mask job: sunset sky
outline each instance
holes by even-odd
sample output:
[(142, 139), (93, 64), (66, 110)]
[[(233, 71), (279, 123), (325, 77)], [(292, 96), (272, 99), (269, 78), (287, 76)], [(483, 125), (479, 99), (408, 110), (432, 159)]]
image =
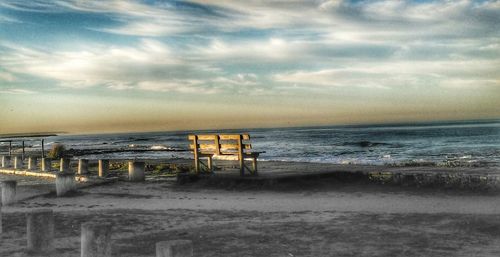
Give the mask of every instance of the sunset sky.
[(500, 118), (500, 1), (250, 1), (88, 1), (72, 0), (64, 1), (0, 0), (0, 133), (59, 131), (78, 133), (96, 132), (292, 126)]

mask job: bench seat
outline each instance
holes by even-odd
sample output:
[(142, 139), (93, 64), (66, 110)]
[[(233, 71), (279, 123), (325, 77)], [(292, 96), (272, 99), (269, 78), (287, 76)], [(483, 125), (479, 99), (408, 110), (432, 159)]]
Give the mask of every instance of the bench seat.
[[(257, 159), (262, 152), (252, 151), (252, 147), (250, 143), (250, 136), (247, 134), (204, 134), (200, 135), (189, 135), (188, 138), (191, 143), (189, 148), (193, 151), (195, 164), (195, 169), (196, 173), (201, 172), (201, 165), (208, 167), (208, 172), (213, 172), (213, 159), (226, 160), (238, 160), (240, 165), (240, 172), (241, 176), (245, 176), (245, 170), (247, 170), (253, 175), (257, 175)], [(245, 165), (245, 160), (251, 159), (253, 168), (251, 169)], [(207, 163), (206, 165), (200, 161), (200, 158), (207, 158)]]

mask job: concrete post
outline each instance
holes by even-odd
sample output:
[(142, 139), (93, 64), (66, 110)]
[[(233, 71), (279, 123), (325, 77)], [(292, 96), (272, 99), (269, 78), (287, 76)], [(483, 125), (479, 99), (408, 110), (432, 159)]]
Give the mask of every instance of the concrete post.
[(9, 156), (2, 156), (2, 168), (10, 168), (11, 166), (11, 157)]
[(98, 163), (98, 176), (100, 177), (104, 177), (108, 174), (109, 170), (109, 160), (99, 160)]
[(129, 172), (129, 181), (144, 181), (145, 179), (145, 162), (137, 161), (129, 161), (128, 174)]
[(81, 257), (112, 257), (111, 239), (111, 235), (112, 225), (108, 223), (100, 223), (89, 222), (81, 224)]
[(56, 182), (55, 180), (56, 186), (56, 193), (58, 197), (61, 197), (66, 195), (69, 193), (74, 192), (76, 191), (76, 187), (75, 174), (73, 173), (64, 172), (62, 173), (57, 173), (56, 176)]
[(80, 175), (84, 175), (89, 173), (88, 166), (89, 161), (86, 159), (79, 159), (78, 166), (78, 174)]
[(156, 245), (156, 257), (192, 257), (193, 255), (193, 246), (192, 241), (188, 240), (173, 240), (169, 241), (165, 241), (157, 242)]
[(2, 220), (2, 205), (0, 205), (0, 238), (2, 233), (3, 233)]
[(69, 172), (70, 170), (70, 159), (68, 158), (61, 158), (60, 161), (60, 167), (59, 171), (62, 172)]
[(51, 166), (52, 160), (49, 158), (42, 158), (41, 168), (42, 172), (50, 172), (52, 168)]
[(23, 169), (23, 158), (20, 157), (22, 156), (16, 156), (18, 155), (14, 156), (14, 169), (19, 170)]
[(28, 170), (35, 170), (37, 166), (37, 158), (35, 157), (31, 157), (31, 155), (28, 159)]
[(17, 181), (13, 180), (6, 180), (8, 181), (3, 181), (1, 185), (1, 194), (2, 192), (1, 199), (2, 205), (8, 205), (14, 203), (16, 200), (16, 191)]
[(54, 234), (54, 222), (53, 211), (49, 209), (40, 209), (38, 210), (34, 210), (28, 213), (27, 214), (27, 243), (28, 251), (34, 253), (49, 252), (54, 250), (53, 242)]

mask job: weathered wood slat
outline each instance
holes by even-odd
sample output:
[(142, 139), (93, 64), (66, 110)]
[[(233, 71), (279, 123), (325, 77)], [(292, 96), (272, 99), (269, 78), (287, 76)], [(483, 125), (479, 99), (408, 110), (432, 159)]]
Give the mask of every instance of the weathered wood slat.
[[(221, 135), (213, 134), (202, 134), (198, 135), (189, 135), (187, 139), (192, 140), (196, 137), (194, 136), (198, 136), (198, 140), (214, 140), (214, 137), (217, 136), (221, 140), (238, 140), (240, 135), (238, 134), (225, 134)], [(250, 135), (248, 134), (242, 134), (243, 140), (250, 140)]]
[[(231, 154), (233, 155), (238, 154), (238, 149), (224, 149), (222, 148), (217, 151), (217, 149), (213, 148), (206, 148), (204, 149), (198, 149), (198, 152), (201, 153), (208, 153), (226, 155)], [(244, 152), (245, 154), (250, 153), (254, 153), (250, 151), (252, 150), (250, 149), (245, 149)]]
[[(213, 144), (198, 144), (198, 149), (216, 149), (216, 146)], [(190, 144), (190, 149), (195, 149), (195, 145), (194, 144)]]
[[(239, 149), (239, 146), (235, 144), (219, 144), (219, 149), (224, 150), (234, 149), (235, 150)], [(207, 149), (217, 149), (216, 144), (198, 144), (198, 149), (202, 150)], [(252, 148), (251, 144), (243, 144), (244, 149), (252, 149)], [(190, 149), (195, 149), (195, 145), (194, 144), (190, 144)]]
[[(238, 155), (238, 150), (224, 150), (222, 149), (219, 154), (222, 155)], [(250, 150), (246, 150), (242, 152), (244, 153), (242, 154), (250, 154), (254, 152), (246, 152)]]
[[(240, 136), (239, 134), (226, 134), (224, 135), (219, 135), (220, 140), (237, 140), (241, 137)], [(250, 140), (250, 136), (247, 134), (242, 134), (243, 141), (244, 140)]]
[(215, 151), (215, 149), (212, 151), (211, 151), (207, 149), (207, 150), (200, 151), (199, 153), (202, 155), (208, 155), (212, 156), (218, 153)]
[(195, 137), (196, 136), (198, 137), (198, 140), (214, 140), (214, 136), (216, 135), (204, 134), (203, 134), (201, 135), (190, 135), (187, 137), (191, 140), (193, 140)]
[[(239, 149), (239, 146), (236, 144), (220, 144), (220, 148), (223, 149)], [(251, 144), (242, 144), (242, 147), (245, 149), (252, 149), (252, 148)]]

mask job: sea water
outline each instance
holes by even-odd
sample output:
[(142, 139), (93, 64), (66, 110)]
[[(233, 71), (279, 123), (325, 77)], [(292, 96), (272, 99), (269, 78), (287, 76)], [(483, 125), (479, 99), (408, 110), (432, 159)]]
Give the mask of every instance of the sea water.
[[(483, 121), (441, 122), (405, 124), (337, 126), (281, 128), (265, 128), (253, 129), (162, 132), (107, 134), (93, 135), (63, 135), (44, 138), (48, 150), (53, 143), (63, 143), (66, 148), (96, 150), (121, 149), (125, 151), (109, 153), (91, 153), (87, 158), (143, 158), (150, 159), (191, 158), (187, 136), (194, 133), (250, 133), (252, 145), (255, 151), (266, 151), (260, 155), (260, 160), (331, 163), (344, 164), (401, 165), (426, 165), (500, 167), (500, 119)], [(40, 149), (39, 140), (27, 139), (27, 148)], [(132, 151), (139, 149), (159, 150), (142, 152)], [(4, 142), (1, 146), (5, 149)]]

